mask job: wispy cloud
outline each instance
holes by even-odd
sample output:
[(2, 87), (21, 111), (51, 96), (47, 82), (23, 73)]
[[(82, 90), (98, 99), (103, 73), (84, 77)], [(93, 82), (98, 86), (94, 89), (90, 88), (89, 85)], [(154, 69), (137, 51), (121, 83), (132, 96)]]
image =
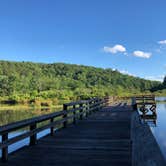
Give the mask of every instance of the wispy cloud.
[(134, 51), (132, 55), (138, 57), (143, 58), (147, 58), (147, 59), (151, 57), (152, 53), (140, 51), (141, 50), (136, 50), (138, 51)]
[(166, 45), (166, 40), (160, 40), (162, 41), (158, 41), (158, 44), (162, 45)]
[(118, 44), (117, 44), (112, 47), (106, 46), (105, 45), (103, 50), (105, 51), (103, 52), (115, 54), (118, 53), (125, 53), (126, 52), (126, 48), (122, 45)]
[(157, 42), (159, 45), (159, 49), (158, 47), (155, 51), (158, 53), (162, 53), (164, 52), (162, 51), (166, 49), (166, 40), (162, 40)]

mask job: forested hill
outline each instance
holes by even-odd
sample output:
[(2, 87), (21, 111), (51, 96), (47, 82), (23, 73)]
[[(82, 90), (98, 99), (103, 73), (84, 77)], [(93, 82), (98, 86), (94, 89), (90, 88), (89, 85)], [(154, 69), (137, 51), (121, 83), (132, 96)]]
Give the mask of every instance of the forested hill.
[(105, 69), (93, 67), (78, 65), (65, 64), (61, 63), (48, 64), (25, 62), (16, 62), (0, 61), (0, 96), (4, 97), (7, 96), (12, 99), (18, 100), (40, 98), (46, 99), (51, 98), (73, 100), (80, 98), (84, 98), (92, 96), (119, 95), (126, 95), (143, 92), (143, 93), (147, 92), (151, 89), (159, 84), (159, 82), (146, 80), (131, 76), (122, 74), (118, 71), (114, 71), (111, 69)]

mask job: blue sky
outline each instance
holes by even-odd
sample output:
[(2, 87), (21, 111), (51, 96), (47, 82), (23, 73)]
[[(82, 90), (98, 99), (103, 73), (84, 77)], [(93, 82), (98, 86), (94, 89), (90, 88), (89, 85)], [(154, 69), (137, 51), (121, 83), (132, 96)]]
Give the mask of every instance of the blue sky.
[(92, 66), (117, 69), (123, 73), (127, 73), (141, 77), (150, 79), (161, 80), (166, 71), (166, 2), (165, 0), (0, 0), (0, 60), (24, 61), (43, 62), (48, 63), (61, 62), (88, 65)]

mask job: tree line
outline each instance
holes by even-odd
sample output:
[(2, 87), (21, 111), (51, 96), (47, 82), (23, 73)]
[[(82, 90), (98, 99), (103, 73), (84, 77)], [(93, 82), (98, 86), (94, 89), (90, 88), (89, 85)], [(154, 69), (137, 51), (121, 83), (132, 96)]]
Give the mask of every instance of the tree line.
[(50, 99), (56, 103), (57, 102), (65, 100), (72, 100), (85, 99), (91, 97), (98, 96), (117, 95), (121, 96), (125, 96), (143, 93), (149, 93), (157, 87), (161, 86), (160, 82), (147, 80), (141, 78), (128, 75), (122, 74), (117, 70), (99, 68), (87, 66), (58, 63), (47, 64), (43, 63), (21, 62), (0, 61), (0, 101), (13, 101), (17, 102), (32, 101), (38, 99), (44, 99), (42, 100)]

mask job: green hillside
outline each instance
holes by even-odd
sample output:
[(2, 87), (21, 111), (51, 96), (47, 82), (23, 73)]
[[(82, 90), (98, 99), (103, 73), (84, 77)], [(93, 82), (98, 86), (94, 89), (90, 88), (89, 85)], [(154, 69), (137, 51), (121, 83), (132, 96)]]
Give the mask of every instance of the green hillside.
[(47, 64), (27, 62), (16, 62), (0, 61), (0, 92), (1, 100), (12, 100), (17, 102), (22, 101), (27, 101), (37, 99), (52, 99), (56, 101), (65, 100), (74, 100), (82, 98), (86, 98), (94, 96), (117, 95), (123, 96), (141, 93), (148, 93), (152, 89), (160, 84), (159, 82), (146, 80), (140, 78), (122, 74), (118, 71), (114, 71), (111, 69), (105, 69), (93, 67), (79, 65), (75, 65), (60, 63)]

